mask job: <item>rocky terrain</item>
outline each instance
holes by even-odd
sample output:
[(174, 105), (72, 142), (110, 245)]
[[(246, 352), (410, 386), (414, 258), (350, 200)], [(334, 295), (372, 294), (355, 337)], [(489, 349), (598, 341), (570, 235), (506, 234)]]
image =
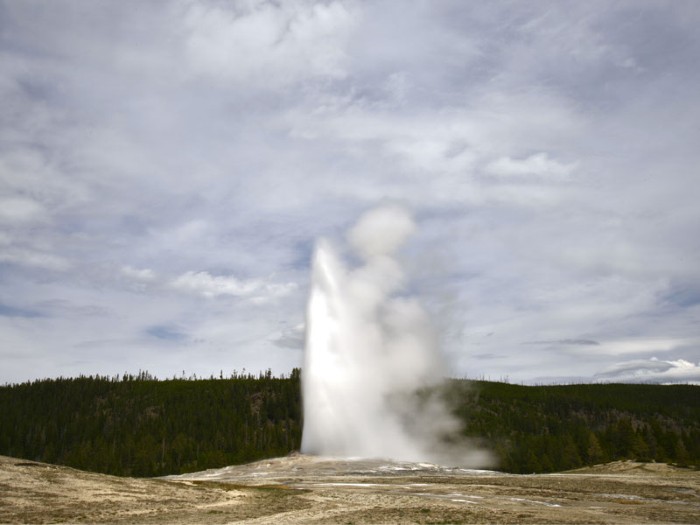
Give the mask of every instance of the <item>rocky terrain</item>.
[(696, 523), (700, 523), (700, 472), (652, 463), (618, 462), (565, 473), (544, 475), (508, 475), (495, 472), (445, 468), (433, 465), (390, 462), (334, 460), (295, 455), (251, 464), (158, 479), (122, 478), (0, 456), (0, 523), (276, 523)]

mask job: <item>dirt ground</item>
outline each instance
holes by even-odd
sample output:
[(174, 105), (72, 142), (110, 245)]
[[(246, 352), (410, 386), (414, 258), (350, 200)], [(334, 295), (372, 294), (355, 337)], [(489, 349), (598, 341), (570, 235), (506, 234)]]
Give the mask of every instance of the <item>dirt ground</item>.
[(159, 479), (123, 478), (84, 472), (73, 469), (0, 456), (0, 523), (194, 523), (213, 524), (236, 523), (422, 523), (700, 523), (700, 472), (658, 464), (618, 462), (566, 473), (545, 475), (507, 475), (493, 472), (443, 468), (432, 465), (373, 461), (333, 460), (296, 455), (251, 464)]

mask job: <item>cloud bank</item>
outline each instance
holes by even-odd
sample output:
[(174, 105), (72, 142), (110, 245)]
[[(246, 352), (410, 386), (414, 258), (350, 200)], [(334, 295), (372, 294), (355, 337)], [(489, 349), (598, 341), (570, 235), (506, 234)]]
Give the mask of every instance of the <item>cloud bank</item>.
[[(0, 2), (0, 305), (0, 382), (48, 376), (147, 370), (162, 377), (187, 372), (217, 376), (221, 369), (288, 371), (303, 361), (296, 327), (303, 322), (314, 238), (338, 240), (360, 213), (386, 200), (409, 206), (421, 226), (405, 249), (412, 289), (438, 321), (436, 332), (451, 375), (500, 378), (529, 382), (566, 380), (573, 376), (590, 380), (621, 361), (699, 362), (700, 261), (698, 179), (700, 15), (694, 1), (488, 2), (321, 1), (237, 2), (174, 0), (154, 4), (132, 1), (110, 3), (22, 0)], [(152, 327), (166, 327), (183, 337), (154, 337)]]

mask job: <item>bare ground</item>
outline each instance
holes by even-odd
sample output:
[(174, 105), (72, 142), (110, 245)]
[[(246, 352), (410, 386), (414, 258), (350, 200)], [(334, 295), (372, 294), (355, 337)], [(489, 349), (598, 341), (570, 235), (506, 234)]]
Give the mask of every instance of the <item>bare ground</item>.
[(700, 523), (700, 472), (665, 465), (618, 462), (566, 473), (545, 475), (507, 475), (493, 472), (442, 468), (430, 465), (368, 461), (330, 460), (297, 455), (240, 466), (160, 479), (122, 478), (0, 456), (0, 523), (192, 523), (219, 524), (240, 522), (265, 524), (308, 523), (660, 523)]

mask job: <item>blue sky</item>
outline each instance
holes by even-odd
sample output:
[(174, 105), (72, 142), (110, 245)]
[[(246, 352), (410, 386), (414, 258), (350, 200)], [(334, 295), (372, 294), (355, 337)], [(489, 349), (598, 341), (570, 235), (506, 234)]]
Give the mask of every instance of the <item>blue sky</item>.
[(0, 0), (0, 306), (0, 383), (67, 375), (148, 371), (162, 378), (185, 372), (209, 376), (236, 369), (286, 371), (301, 364), (310, 258), (316, 238), (327, 237), (341, 244), (344, 231), (366, 210), (385, 202), (401, 204), (412, 211), (419, 230), (401, 254), (409, 279), (409, 293), (419, 296), (433, 316), (452, 375), (532, 382), (620, 380), (700, 383), (700, 205), (700, 95), (700, 4), (694, 0), (606, 2), (240, 1), (96, 2)]

